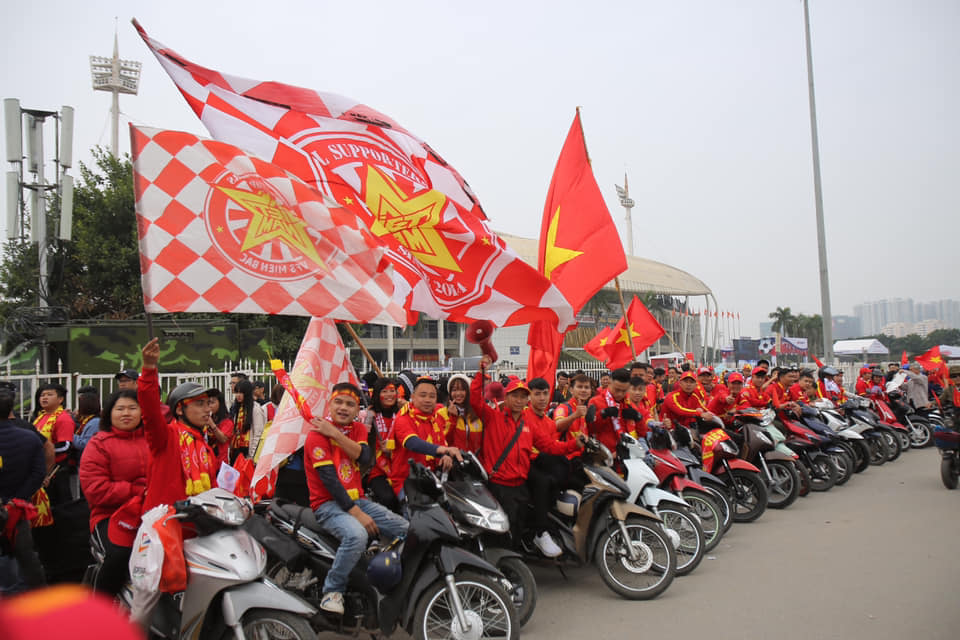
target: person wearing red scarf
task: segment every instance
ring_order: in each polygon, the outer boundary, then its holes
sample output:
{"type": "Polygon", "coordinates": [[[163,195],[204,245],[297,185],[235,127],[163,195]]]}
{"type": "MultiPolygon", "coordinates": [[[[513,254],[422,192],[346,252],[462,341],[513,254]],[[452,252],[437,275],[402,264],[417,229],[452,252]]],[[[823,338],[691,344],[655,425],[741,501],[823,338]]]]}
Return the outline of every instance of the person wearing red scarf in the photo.
{"type": "Polygon", "coordinates": [[[367,475],[365,489],[374,500],[395,512],[400,513],[399,503],[390,483],[392,451],[387,448],[387,442],[392,439],[394,432],[394,423],[400,407],[398,401],[397,382],[390,378],[379,378],[373,383],[371,404],[363,420],[368,430],[368,443],[374,455],[374,462],[367,475]]]}
{"type": "Polygon", "coordinates": [[[700,398],[695,392],[697,388],[697,381],[693,371],[684,371],[678,382],[679,389],[667,394],[663,404],[663,416],[671,420],[676,425],[688,427],[694,424],[698,418],[710,419],[714,416],[703,404],[700,398]]]}
{"type": "Polygon", "coordinates": [[[390,484],[395,494],[402,500],[403,484],[409,474],[409,459],[429,467],[439,465],[446,470],[450,470],[454,458],[462,462],[462,457],[458,448],[446,445],[446,437],[449,427],[449,420],[441,416],[437,404],[437,390],[435,381],[428,377],[420,377],[414,383],[410,400],[394,420],[392,437],[387,439],[386,446],[393,454],[391,458],[390,484]]]}
{"type": "Polygon", "coordinates": [[[616,369],[611,374],[611,381],[608,389],[598,389],[598,394],[591,399],[588,408],[594,408],[596,419],[588,425],[589,434],[597,439],[615,455],[616,450],[621,434],[626,433],[637,436],[637,425],[641,420],[641,415],[634,407],[630,406],[627,396],[630,385],[630,375],[628,369],[616,369]]]}
{"type": "MultiPolygon", "coordinates": [[[[553,417],[560,440],[576,439],[582,434],[587,434],[587,426],[586,419],[589,403],[592,393],[592,389],[589,377],[584,374],[577,374],[572,378],[570,387],[572,395],[570,400],[555,407],[553,417]]],[[[580,452],[568,453],[568,458],[576,457],[580,452]]]]}
{"type": "Polygon", "coordinates": [[[168,404],[174,419],[167,424],[161,406],[158,368],[160,353],[159,339],[153,338],[142,349],[143,363],[142,373],[137,381],[137,396],[141,409],[145,433],[150,452],[150,462],[143,513],[160,504],[172,505],[176,502],[216,486],[216,456],[205,440],[203,430],[209,420],[210,409],[205,389],[197,383],[187,382],[176,387],[168,396],[168,404]]]}
{"type": "Polygon", "coordinates": [[[71,470],[69,466],[70,455],[75,431],[75,422],[70,412],[65,410],[66,388],[59,384],[50,383],[39,386],[37,398],[38,410],[32,423],[35,427],[54,447],[56,464],[61,467],[45,487],[51,506],[63,504],[73,499],[70,483],[71,470]]]}

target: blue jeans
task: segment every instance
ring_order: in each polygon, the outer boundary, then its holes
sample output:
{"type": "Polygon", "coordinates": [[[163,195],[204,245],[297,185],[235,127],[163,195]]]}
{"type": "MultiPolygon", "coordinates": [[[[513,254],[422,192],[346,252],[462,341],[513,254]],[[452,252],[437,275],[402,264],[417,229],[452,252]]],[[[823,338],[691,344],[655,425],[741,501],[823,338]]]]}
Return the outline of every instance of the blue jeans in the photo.
{"type": "MultiPolygon", "coordinates": [[[[318,507],[314,513],[319,524],[332,535],[340,540],[333,564],[324,581],[323,593],[334,592],[345,593],[349,575],[368,545],[368,535],[366,530],[355,517],[341,509],[335,500],[329,500],[318,507]]],[[[354,502],[365,513],[373,519],[380,531],[382,537],[391,540],[398,537],[405,537],[409,524],[406,520],[383,506],[365,499],[359,499],[354,502]]]]}

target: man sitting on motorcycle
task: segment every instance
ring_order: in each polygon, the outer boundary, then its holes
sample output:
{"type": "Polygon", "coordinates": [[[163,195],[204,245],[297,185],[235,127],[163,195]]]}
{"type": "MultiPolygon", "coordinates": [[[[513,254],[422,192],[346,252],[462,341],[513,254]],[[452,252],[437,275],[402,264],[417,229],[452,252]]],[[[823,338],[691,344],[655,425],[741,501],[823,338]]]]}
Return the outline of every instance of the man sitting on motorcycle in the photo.
{"type": "Polygon", "coordinates": [[[697,388],[697,379],[693,372],[688,370],[682,373],[678,382],[679,389],[666,395],[663,405],[663,417],[668,418],[676,425],[687,427],[695,424],[698,418],[709,420],[715,416],[709,411],[695,392],[697,388]]]}
{"type": "Polygon", "coordinates": [[[859,370],[860,375],[855,384],[855,388],[856,394],[864,396],[868,394],[868,391],[871,386],[872,368],[865,366],[859,370]]]}
{"type": "Polygon", "coordinates": [[[359,411],[361,392],[354,384],[344,382],[333,385],[329,402],[329,416],[323,419],[314,418],[304,446],[307,481],[312,508],[319,524],[340,541],[333,563],[324,581],[321,609],[330,613],[342,615],[344,611],[343,595],[350,573],[366,548],[370,537],[379,537],[382,533],[390,539],[406,536],[408,522],[383,506],[364,498],[360,466],[371,463],[374,455],[369,446],[366,426],[356,420],[359,411]]]}
{"type": "Polygon", "coordinates": [[[821,396],[829,399],[837,405],[839,402],[841,389],[835,380],[835,376],[839,375],[839,371],[832,367],[826,366],[819,369],[819,377],[820,379],[818,384],[819,390],[821,396]]]}
{"type": "MultiPolygon", "coordinates": [[[[471,384],[470,403],[484,423],[484,438],[481,461],[489,474],[489,489],[501,504],[509,519],[514,542],[518,542],[525,529],[525,512],[530,507],[532,497],[526,483],[529,476],[534,447],[540,452],[563,456],[576,450],[582,446],[577,438],[563,442],[557,441],[555,425],[552,435],[528,423],[530,416],[524,414],[531,394],[528,388],[518,377],[510,380],[505,390],[505,400],[502,408],[491,408],[482,401],[485,370],[493,363],[488,355],[483,355],[479,369],[471,384]]],[[[546,557],[555,557],[563,552],[546,530],[537,531],[533,542],[546,557]]],[[[550,508],[548,503],[534,508],[550,508]]]]}
{"type": "Polygon", "coordinates": [[[876,400],[887,401],[887,397],[885,391],[885,376],[880,368],[875,368],[871,370],[870,377],[870,382],[865,393],[869,398],[876,400]]]}
{"type": "Polygon", "coordinates": [[[646,435],[646,426],[637,410],[628,403],[627,396],[630,385],[630,375],[626,369],[618,369],[612,372],[610,387],[605,390],[598,390],[598,394],[591,399],[588,409],[593,408],[596,418],[592,423],[588,423],[589,434],[596,438],[612,452],[616,451],[621,434],[628,433],[637,436],[638,427],[646,435]]]}
{"type": "MultiPolygon", "coordinates": [[[[572,398],[567,402],[557,405],[554,411],[553,417],[560,440],[574,439],[587,432],[586,415],[587,417],[588,404],[592,394],[592,387],[589,377],[584,374],[577,374],[571,381],[572,398]]],[[[573,457],[577,453],[572,453],[568,455],[573,457]]]]}
{"type": "Polygon", "coordinates": [[[695,392],[699,395],[702,402],[706,407],[715,396],[725,396],[728,392],[727,387],[722,384],[718,384],[715,373],[708,367],[700,367],[697,372],[697,378],[698,386],[695,392]]]}
{"type": "Polygon", "coordinates": [[[778,372],[776,381],[768,386],[766,392],[766,399],[776,410],[781,411],[791,412],[799,415],[800,410],[796,401],[791,399],[788,390],[791,385],[795,383],[798,378],[796,370],[789,368],[783,368],[778,372]]]}
{"type": "Polygon", "coordinates": [[[800,374],[798,381],[792,385],[789,390],[790,398],[800,404],[809,404],[824,396],[820,395],[819,389],[811,371],[805,371],[800,374]]]}
{"type": "Polygon", "coordinates": [[[749,384],[744,385],[743,394],[744,402],[750,407],[760,409],[767,408],[769,403],[764,390],[767,382],[768,372],[767,368],[759,365],[753,369],[749,384]]]}
{"type": "Polygon", "coordinates": [[[720,417],[726,426],[732,426],[737,409],[750,408],[751,405],[744,393],[744,379],[742,374],[738,372],[732,372],[727,379],[729,393],[725,395],[718,395],[711,398],[707,407],[710,412],[720,417]]]}

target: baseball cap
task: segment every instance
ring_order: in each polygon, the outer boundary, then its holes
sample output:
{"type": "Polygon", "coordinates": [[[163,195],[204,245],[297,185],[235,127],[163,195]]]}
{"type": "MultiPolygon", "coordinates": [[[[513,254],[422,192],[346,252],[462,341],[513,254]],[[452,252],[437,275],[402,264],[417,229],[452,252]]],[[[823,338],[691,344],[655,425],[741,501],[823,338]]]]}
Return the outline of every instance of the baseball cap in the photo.
{"type": "Polygon", "coordinates": [[[679,378],[679,380],[689,379],[696,380],[696,376],[695,375],[692,371],[688,370],[683,372],[682,372],[679,378]]]}
{"type": "Polygon", "coordinates": [[[125,377],[131,380],[136,381],[139,376],[138,370],[128,368],[122,370],[115,375],[115,380],[119,380],[121,377],[125,377]]]}
{"type": "Polygon", "coordinates": [[[766,367],[762,366],[758,366],[753,369],[753,374],[756,375],[761,373],[764,374],[768,373],[768,369],[766,367]]]}
{"type": "Polygon", "coordinates": [[[519,378],[511,378],[504,390],[505,394],[509,394],[514,391],[523,391],[529,393],[529,389],[523,381],[519,378]]]}
{"type": "Polygon", "coordinates": [[[738,372],[733,372],[728,376],[727,383],[740,382],[744,382],[744,378],[742,374],[738,372]]]}
{"type": "Polygon", "coordinates": [[[702,375],[712,375],[713,371],[708,367],[703,366],[705,367],[700,367],[697,371],[697,375],[698,377],[702,375]]]}

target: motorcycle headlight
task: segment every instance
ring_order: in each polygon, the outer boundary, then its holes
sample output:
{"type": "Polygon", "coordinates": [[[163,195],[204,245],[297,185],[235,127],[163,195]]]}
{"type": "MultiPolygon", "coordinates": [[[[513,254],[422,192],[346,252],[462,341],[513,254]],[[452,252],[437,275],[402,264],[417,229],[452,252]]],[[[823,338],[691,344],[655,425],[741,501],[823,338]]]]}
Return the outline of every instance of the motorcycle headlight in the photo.
{"type": "Polygon", "coordinates": [[[190,498],[190,502],[200,507],[209,515],[228,525],[235,526],[241,525],[249,518],[253,511],[251,502],[244,498],[240,498],[229,492],[219,488],[214,488],[190,498]]]}
{"type": "Polygon", "coordinates": [[[472,511],[464,510],[462,512],[467,521],[473,526],[491,531],[495,533],[506,533],[509,529],[509,521],[505,513],[502,508],[489,509],[472,501],[466,501],[472,511]]]}

